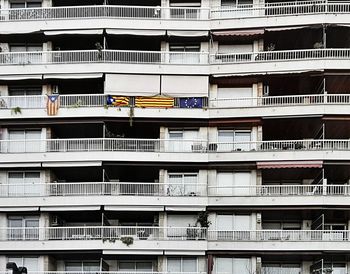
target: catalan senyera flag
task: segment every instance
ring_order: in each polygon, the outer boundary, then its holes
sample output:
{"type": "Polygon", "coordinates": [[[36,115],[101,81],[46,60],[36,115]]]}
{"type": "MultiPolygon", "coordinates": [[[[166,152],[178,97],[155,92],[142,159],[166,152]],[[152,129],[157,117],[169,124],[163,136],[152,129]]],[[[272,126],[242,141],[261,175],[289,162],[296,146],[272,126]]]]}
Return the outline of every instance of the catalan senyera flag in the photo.
{"type": "Polygon", "coordinates": [[[125,106],[129,106],[129,97],[125,96],[116,96],[108,95],[107,98],[107,105],[110,106],[114,106],[118,107],[125,106]]]}
{"type": "Polygon", "coordinates": [[[135,100],[135,107],[148,108],[170,108],[174,107],[174,98],[161,96],[154,96],[152,97],[136,97],[135,100]]]}
{"type": "Polygon", "coordinates": [[[46,104],[47,109],[47,113],[50,117],[51,116],[57,115],[60,105],[60,102],[59,95],[57,94],[53,95],[46,95],[48,96],[47,101],[47,106],[46,104]]]}

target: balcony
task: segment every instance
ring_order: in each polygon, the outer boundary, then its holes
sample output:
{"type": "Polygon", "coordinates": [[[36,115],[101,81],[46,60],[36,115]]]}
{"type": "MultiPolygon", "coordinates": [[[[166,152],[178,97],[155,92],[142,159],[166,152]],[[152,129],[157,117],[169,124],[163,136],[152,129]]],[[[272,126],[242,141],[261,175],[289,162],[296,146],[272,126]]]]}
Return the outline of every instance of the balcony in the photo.
{"type": "Polygon", "coordinates": [[[112,196],[160,196],[165,197],[169,196],[174,197],[189,197],[206,196],[206,184],[171,184],[149,183],[125,182],[93,182],[55,183],[29,184],[0,184],[0,197],[49,197],[84,196],[101,196],[105,195],[112,196]]]}
{"type": "Polygon", "coordinates": [[[120,226],[116,227],[110,226],[82,226],[80,227],[44,227],[22,228],[0,228],[0,238],[1,244],[0,250],[33,250],[33,248],[37,250],[119,250],[123,251],[128,250],[143,250],[146,254],[148,249],[151,252],[167,250],[186,251],[194,250],[206,251],[206,229],[198,227],[154,227],[150,226],[144,227],[136,227],[120,226]],[[72,241],[76,241],[80,243],[72,246],[72,241]]]}
{"type": "Polygon", "coordinates": [[[350,160],[350,139],[316,139],[294,140],[262,141],[238,142],[210,142],[206,140],[144,139],[116,138],[76,138],[74,139],[53,139],[31,140],[0,140],[0,159],[2,164],[19,163],[19,154],[27,154],[21,160],[28,162],[45,162],[88,161],[148,161],[183,162],[185,158],[187,161],[207,163],[213,161],[219,162],[262,161],[276,161],[277,155],[279,161],[304,160],[350,160]]]}
{"type": "MultiPolygon", "coordinates": [[[[304,115],[329,114],[348,114],[349,110],[350,94],[331,94],[325,93],[323,94],[296,95],[290,96],[274,96],[258,97],[215,99],[209,100],[209,107],[206,96],[202,98],[203,108],[180,108],[179,98],[175,98],[173,107],[164,109],[155,107],[149,108],[142,108],[134,107],[134,113],[135,117],[144,117],[151,118],[159,116],[159,112],[162,112],[162,117],[169,118],[192,118],[194,112],[204,119],[212,118],[235,117],[251,117],[295,116],[296,112],[304,115]]],[[[115,111],[115,107],[108,107],[107,102],[108,94],[81,94],[77,95],[60,95],[60,110],[57,116],[64,117],[81,117],[81,115],[89,115],[93,112],[93,116],[106,116],[129,117],[129,108],[120,107],[120,111],[115,111]]],[[[0,96],[0,110],[3,118],[12,119],[18,118],[10,111],[14,108],[20,107],[23,118],[29,118],[34,117],[43,118],[47,117],[46,108],[47,96],[43,95],[36,96],[0,96]]],[[[132,97],[130,97],[128,102],[132,101],[132,97]]]]}
{"type": "Polygon", "coordinates": [[[97,73],[105,72],[116,73],[191,74],[201,74],[205,75],[214,74],[240,74],[244,73],[257,74],[311,70],[338,69],[349,69],[350,49],[337,49],[312,49],[257,52],[218,54],[210,54],[206,52],[176,52],[154,51],[92,50],[58,51],[26,52],[6,52],[0,53],[0,74],[10,75],[27,74],[45,74],[61,72],[65,70],[77,73],[97,73]],[[95,66],[86,66],[87,63],[95,63],[95,66]],[[113,64],[121,64],[116,66],[113,64]]]}
{"type": "Polygon", "coordinates": [[[185,7],[187,8],[152,6],[126,6],[106,5],[86,6],[52,7],[17,9],[1,9],[0,20],[3,29],[16,34],[20,28],[22,32],[32,32],[44,30],[60,30],[66,21],[69,30],[71,20],[75,20],[74,29],[96,29],[96,25],[101,28],[130,28],[130,21],[137,25],[137,29],[202,29],[244,28],[298,25],[308,24],[312,21],[316,24],[349,23],[350,2],[330,2],[318,0],[314,1],[269,3],[261,5],[245,5],[205,8],[185,7]],[[12,23],[12,28],[8,29],[6,27],[11,25],[6,23],[12,23]],[[298,16],[298,22],[294,19],[298,16]]]}

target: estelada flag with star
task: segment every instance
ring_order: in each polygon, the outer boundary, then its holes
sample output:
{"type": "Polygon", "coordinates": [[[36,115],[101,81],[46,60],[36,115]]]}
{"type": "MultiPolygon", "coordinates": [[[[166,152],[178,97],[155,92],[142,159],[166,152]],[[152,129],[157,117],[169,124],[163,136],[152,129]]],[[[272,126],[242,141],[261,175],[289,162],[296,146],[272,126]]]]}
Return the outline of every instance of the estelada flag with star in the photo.
{"type": "Polygon", "coordinates": [[[60,108],[59,95],[57,94],[53,95],[46,95],[48,96],[47,101],[47,106],[46,104],[47,109],[47,113],[49,116],[53,116],[58,114],[59,106],[60,108]]]}

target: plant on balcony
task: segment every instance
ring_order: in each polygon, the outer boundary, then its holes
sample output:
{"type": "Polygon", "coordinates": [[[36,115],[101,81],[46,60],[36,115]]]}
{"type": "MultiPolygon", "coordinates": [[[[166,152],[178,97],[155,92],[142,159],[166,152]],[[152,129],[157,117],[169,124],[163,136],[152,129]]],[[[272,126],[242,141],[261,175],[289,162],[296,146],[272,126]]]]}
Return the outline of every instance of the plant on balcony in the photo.
{"type": "Polygon", "coordinates": [[[198,224],[202,227],[207,228],[211,225],[211,221],[208,220],[208,215],[210,214],[206,211],[204,211],[199,213],[196,221],[196,225],[198,224]]]}
{"type": "Polygon", "coordinates": [[[79,108],[82,104],[82,100],[80,99],[78,99],[75,103],[71,105],[71,108],[79,108]]]}
{"type": "Polygon", "coordinates": [[[12,108],[11,110],[11,114],[18,115],[16,114],[21,114],[22,112],[21,113],[21,108],[17,106],[17,107],[12,108]]]}
{"type": "Polygon", "coordinates": [[[128,246],[132,245],[134,241],[134,238],[132,237],[121,237],[120,239],[122,243],[123,243],[128,246]]]}

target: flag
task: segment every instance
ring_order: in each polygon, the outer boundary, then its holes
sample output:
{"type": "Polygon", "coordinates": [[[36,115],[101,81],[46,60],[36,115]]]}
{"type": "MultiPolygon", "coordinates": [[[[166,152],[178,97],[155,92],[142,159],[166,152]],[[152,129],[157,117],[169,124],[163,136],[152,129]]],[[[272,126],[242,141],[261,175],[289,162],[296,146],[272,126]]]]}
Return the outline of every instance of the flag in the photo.
{"type": "Polygon", "coordinates": [[[180,108],[202,108],[203,106],[203,98],[199,97],[190,97],[188,98],[180,98],[180,108]]]}
{"type": "Polygon", "coordinates": [[[123,96],[114,96],[108,95],[107,98],[107,106],[117,106],[115,107],[128,106],[129,104],[129,97],[123,96]]]}
{"type": "Polygon", "coordinates": [[[47,113],[50,117],[51,116],[57,115],[60,105],[60,102],[59,95],[57,94],[55,95],[46,95],[48,96],[47,103],[47,113]]]}
{"type": "Polygon", "coordinates": [[[161,96],[155,96],[151,97],[136,97],[135,100],[135,107],[148,108],[172,108],[174,105],[174,98],[167,97],[161,96]]]}

